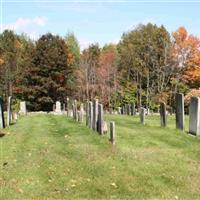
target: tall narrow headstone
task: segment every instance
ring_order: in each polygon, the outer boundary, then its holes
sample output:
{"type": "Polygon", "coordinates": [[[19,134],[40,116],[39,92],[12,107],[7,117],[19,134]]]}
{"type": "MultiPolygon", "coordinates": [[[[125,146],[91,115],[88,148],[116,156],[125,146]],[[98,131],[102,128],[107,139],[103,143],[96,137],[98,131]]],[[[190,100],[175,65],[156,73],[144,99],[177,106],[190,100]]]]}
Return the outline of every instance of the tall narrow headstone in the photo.
{"type": "Polygon", "coordinates": [[[55,112],[55,108],[56,108],[55,104],[53,104],[53,112],[55,112]]]}
{"type": "Polygon", "coordinates": [[[4,115],[3,104],[3,100],[0,96],[0,128],[5,128],[5,124],[4,115]]]}
{"type": "Polygon", "coordinates": [[[160,105],[160,122],[161,126],[166,127],[167,123],[166,107],[166,104],[163,102],[161,102],[160,105]]]}
{"type": "Polygon", "coordinates": [[[131,115],[131,105],[129,104],[127,104],[127,114],[130,115],[131,115]]]}
{"type": "Polygon", "coordinates": [[[84,114],[84,107],[82,103],[80,106],[80,122],[83,122],[84,114]]]}
{"type": "Polygon", "coordinates": [[[135,103],[131,103],[131,114],[132,116],[136,114],[135,107],[135,103]]]}
{"type": "Polygon", "coordinates": [[[118,113],[120,116],[121,112],[121,107],[118,107],[118,113]]]}
{"type": "Polygon", "coordinates": [[[175,95],[175,99],[176,113],[176,127],[177,129],[184,130],[184,95],[180,93],[178,93],[175,95]]]}
{"type": "Polygon", "coordinates": [[[7,111],[7,125],[9,126],[12,122],[12,98],[10,95],[8,98],[7,111]]]}
{"type": "Polygon", "coordinates": [[[200,98],[198,97],[191,97],[191,99],[189,109],[189,133],[193,134],[194,135],[200,135],[200,98]]]}
{"type": "Polygon", "coordinates": [[[104,121],[103,116],[103,105],[102,104],[98,104],[98,123],[97,130],[99,133],[99,134],[103,135],[103,119],[104,121]]]}
{"type": "Polygon", "coordinates": [[[88,126],[89,122],[89,102],[87,102],[86,105],[86,126],[88,126]]]}
{"type": "Polygon", "coordinates": [[[93,104],[90,100],[89,105],[89,119],[88,124],[89,128],[91,128],[92,130],[93,124],[93,104]]]}
{"type": "Polygon", "coordinates": [[[145,124],[145,108],[141,107],[140,110],[140,122],[143,124],[145,124]]]}
{"type": "Polygon", "coordinates": [[[66,106],[67,116],[69,116],[69,109],[70,111],[69,106],[69,98],[67,96],[66,102],[66,106]]]}
{"type": "Polygon", "coordinates": [[[60,101],[56,101],[56,105],[55,112],[57,113],[61,113],[61,105],[60,101]]]}
{"type": "Polygon", "coordinates": [[[113,144],[115,144],[115,122],[110,122],[110,142],[113,144]]]}
{"type": "Polygon", "coordinates": [[[93,123],[92,121],[93,125],[94,126],[92,126],[94,131],[97,131],[97,127],[98,115],[98,99],[95,99],[93,102],[93,123]]]}
{"type": "Polygon", "coordinates": [[[26,105],[26,101],[21,101],[20,104],[20,109],[19,113],[22,114],[26,115],[27,113],[26,105]]]}
{"type": "Polygon", "coordinates": [[[74,112],[73,110],[74,114],[73,115],[75,120],[77,120],[78,116],[77,115],[77,100],[74,100],[73,106],[74,104],[74,110],[73,108],[74,112]]]}

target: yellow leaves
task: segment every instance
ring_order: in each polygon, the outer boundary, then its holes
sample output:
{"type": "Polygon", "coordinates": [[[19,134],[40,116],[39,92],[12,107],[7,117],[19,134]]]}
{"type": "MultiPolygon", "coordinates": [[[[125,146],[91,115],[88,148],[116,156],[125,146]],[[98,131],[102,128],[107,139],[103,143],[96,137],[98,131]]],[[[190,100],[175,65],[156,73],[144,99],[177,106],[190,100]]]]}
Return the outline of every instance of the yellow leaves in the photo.
{"type": "Polygon", "coordinates": [[[110,184],[112,187],[116,189],[117,187],[116,183],[114,182],[110,184]]]}

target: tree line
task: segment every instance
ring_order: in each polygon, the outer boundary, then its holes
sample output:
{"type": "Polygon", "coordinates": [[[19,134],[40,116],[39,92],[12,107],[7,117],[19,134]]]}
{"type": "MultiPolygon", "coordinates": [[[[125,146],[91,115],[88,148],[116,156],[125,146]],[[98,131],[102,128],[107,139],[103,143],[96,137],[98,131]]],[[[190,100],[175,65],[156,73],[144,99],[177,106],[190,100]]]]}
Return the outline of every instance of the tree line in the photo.
{"type": "Polygon", "coordinates": [[[163,101],[172,107],[174,104],[174,93],[181,92],[187,96],[200,95],[200,38],[188,33],[184,27],[181,27],[171,34],[167,31],[165,27],[149,23],[145,25],[140,24],[135,28],[123,34],[118,44],[106,44],[101,49],[98,43],[92,44],[81,52],[79,44],[77,39],[73,33],[69,33],[64,37],[48,33],[43,35],[35,42],[23,34],[19,35],[9,29],[0,34],[0,95],[6,100],[9,96],[13,96],[16,101],[23,100],[27,101],[28,109],[34,111],[41,110],[48,111],[52,110],[54,102],[58,100],[65,103],[67,96],[80,101],[85,101],[97,98],[103,103],[106,108],[116,108],[125,103],[135,102],[138,108],[142,106],[155,110],[158,108],[159,102],[163,101]]]}

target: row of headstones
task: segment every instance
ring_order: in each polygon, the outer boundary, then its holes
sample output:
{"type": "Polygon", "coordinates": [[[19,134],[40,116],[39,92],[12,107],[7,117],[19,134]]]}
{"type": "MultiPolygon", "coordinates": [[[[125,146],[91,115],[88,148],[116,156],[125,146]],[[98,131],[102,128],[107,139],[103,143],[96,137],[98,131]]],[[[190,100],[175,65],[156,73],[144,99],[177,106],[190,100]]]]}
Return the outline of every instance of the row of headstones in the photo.
{"type": "MultiPolygon", "coordinates": [[[[189,133],[195,135],[200,135],[200,98],[198,97],[191,97],[189,108],[189,133]]],[[[176,117],[176,128],[181,130],[184,131],[185,127],[185,123],[184,99],[184,95],[180,93],[177,93],[175,97],[175,101],[176,117]]],[[[164,103],[160,103],[160,122],[161,126],[166,127],[167,125],[167,119],[166,104],[164,103]]],[[[145,108],[141,108],[140,111],[140,120],[143,125],[145,122],[145,108]]]]}
{"type": "MultiPolygon", "coordinates": [[[[17,118],[18,120],[19,114],[25,114],[25,116],[27,112],[26,107],[26,102],[24,101],[20,102],[20,109],[19,113],[13,113],[12,108],[12,96],[10,96],[8,97],[7,110],[7,126],[10,126],[13,121],[13,118],[16,122],[17,118]]],[[[2,98],[0,96],[0,128],[5,128],[5,124],[4,111],[4,103],[2,98]]]]}
{"type": "MultiPolygon", "coordinates": [[[[73,119],[79,122],[83,122],[84,120],[84,113],[86,113],[86,126],[93,130],[101,135],[105,134],[107,131],[107,123],[104,121],[103,106],[102,104],[99,104],[97,99],[96,98],[93,102],[91,101],[86,103],[85,110],[84,112],[84,105],[82,104],[80,104],[80,108],[78,111],[77,105],[77,101],[75,100],[73,101],[72,106],[72,115],[73,119]]],[[[115,124],[114,122],[110,122],[110,140],[112,144],[115,144],[115,124]]],[[[68,107],[68,111],[70,110],[68,107]]]]}
{"type": "Polygon", "coordinates": [[[127,104],[123,105],[120,107],[118,107],[118,114],[127,115],[136,115],[136,112],[135,103],[130,103],[132,104],[127,104]]]}

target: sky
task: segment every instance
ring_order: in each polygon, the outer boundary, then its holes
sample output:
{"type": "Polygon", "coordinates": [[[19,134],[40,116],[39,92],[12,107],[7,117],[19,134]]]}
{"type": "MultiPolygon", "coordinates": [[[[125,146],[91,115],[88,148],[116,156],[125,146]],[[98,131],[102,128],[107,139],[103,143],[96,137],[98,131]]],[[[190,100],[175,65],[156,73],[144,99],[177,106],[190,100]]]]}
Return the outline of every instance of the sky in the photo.
{"type": "Polygon", "coordinates": [[[133,29],[140,23],[145,24],[149,22],[159,25],[164,25],[170,33],[177,30],[179,26],[183,26],[192,34],[200,37],[200,0],[187,1],[169,0],[152,1],[150,0],[110,0],[110,2],[103,0],[33,0],[1,0],[1,32],[6,29],[11,29],[18,33],[25,33],[35,40],[39,38],[43,34],[50,32],[64,37],[69,32],[73,32],[79,41],[81,49],[86,48],[89,44],[98,42],[102,46],[107,43],[117,43],[120,39],[123,33],[133,29]]]}

